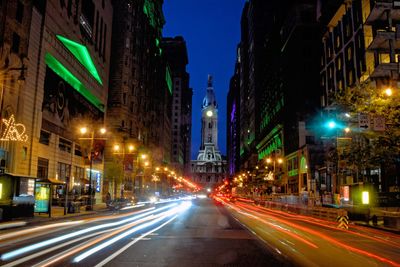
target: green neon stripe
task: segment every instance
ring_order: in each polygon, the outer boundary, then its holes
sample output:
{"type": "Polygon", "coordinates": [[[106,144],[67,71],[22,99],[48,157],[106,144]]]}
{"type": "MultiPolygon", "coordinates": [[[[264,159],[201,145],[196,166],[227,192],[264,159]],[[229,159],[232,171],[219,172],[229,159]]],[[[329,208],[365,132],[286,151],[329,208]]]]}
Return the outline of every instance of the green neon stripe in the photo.
{"type": "Polygon", "coordinates": [[[169,67],[167,64],[166,71],[166,80],[169,91],[172,96],[172,83],[171,72],[169,67]]]}
{"type": "Polygon", "coordinates": [[[75,42],[60,35],[56,35],[56,36],[65,46],[77,59],[89,72],[101,85],[103,85],[102,81],[98,73],[94,63],[86,46],[83,45],[79,43],[75,42]]]}
{"type": "Polygon", "coordinates": [[[57,74],[62,78],[76,90],[83,96],[91,103],[101,111],[104,112],[104,104],[86,88],[82,82],[75,76],[63,65],[54,57],[50,54],[46,53],[45,57],[45,61],[48,66],[57,74]]]}

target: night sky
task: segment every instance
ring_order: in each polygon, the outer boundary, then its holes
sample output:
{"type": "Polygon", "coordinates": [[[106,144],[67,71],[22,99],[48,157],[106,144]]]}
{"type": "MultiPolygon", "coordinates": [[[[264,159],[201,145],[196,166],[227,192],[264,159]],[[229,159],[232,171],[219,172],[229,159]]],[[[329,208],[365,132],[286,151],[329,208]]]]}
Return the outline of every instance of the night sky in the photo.
{"type": "Polygon", "coordinates": [[[222,154],[226,156],[226,98],[229,87],[229,80],[233,74],[236,55],[236,47],[240,39],[240,19],[245,0],[165,0],[163,9],[166,22],[163,32],[163,37],[172,37],[182,35],[186,41],[188,52],[189,62],[187,70],[190,75],[190,85],[193,89],[192,132],[192,159],[196,158],[199,149],[201,136],[201,103],[206,93],[207,75],[210,74],[214,76],[214,88],[219,109],[219,121],[218,128],[219,132],[218,143],[222,154]]]}

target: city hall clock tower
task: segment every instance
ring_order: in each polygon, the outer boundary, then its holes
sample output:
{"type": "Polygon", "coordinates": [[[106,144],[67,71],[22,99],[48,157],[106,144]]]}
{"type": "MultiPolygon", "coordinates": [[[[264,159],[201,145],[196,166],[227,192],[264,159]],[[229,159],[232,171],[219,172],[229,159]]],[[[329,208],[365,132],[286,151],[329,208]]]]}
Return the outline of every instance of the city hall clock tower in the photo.
{"type": "Polygon", "coordinates": [[[218,107],[214,92],[212,76],[209,74],[207,84],[206,95],[203,100],[201,108],[202,115],[201,122],[201,142],[198,154],[196,160],[192,160],[191,165],[192,169],[193,181],[201,186],[212,189],[217,184],[222,183],[226,175],[226,160],[223,160],[218,147],[218,107]]]}

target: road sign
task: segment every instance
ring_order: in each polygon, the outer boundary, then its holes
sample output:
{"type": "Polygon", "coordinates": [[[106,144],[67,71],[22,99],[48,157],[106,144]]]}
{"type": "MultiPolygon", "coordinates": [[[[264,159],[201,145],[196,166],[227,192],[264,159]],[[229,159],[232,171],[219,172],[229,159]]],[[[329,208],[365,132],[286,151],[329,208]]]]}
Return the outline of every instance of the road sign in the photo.
{"type": "Polygon", "coordinates": [[[370,128],[370,123],[369,114],[365,113],[359,113],[358,116],[359,124],[359,128],[366,129],[366,130],[370,128]]]}
{"type": "Polygon", "coordinates": [[[347,215],[343,216],[339,216],[338,215],[337,220],[339,223],[337,227],[343,229],[348,229],[349,219],[347,215]]]}
{"type": "Polygon", "coordinates": [[[374,128],[373,126],[374,131],[385,131],[386,126],[385,125],[385,118],[382,116],[374,116],[373,120],[374,124],[374,128]]]}

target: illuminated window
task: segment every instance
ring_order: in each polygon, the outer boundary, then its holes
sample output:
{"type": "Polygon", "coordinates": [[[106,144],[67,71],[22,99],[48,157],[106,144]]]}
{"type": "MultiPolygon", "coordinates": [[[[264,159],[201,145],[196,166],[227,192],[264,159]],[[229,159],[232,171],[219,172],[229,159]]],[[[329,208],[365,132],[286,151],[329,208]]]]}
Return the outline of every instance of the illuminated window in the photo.
{"type": "Polygon", "coordinates": [[[347,50],[347,59],[349,62],[352,58],[352,47],[349,47],[347,50]]]}

